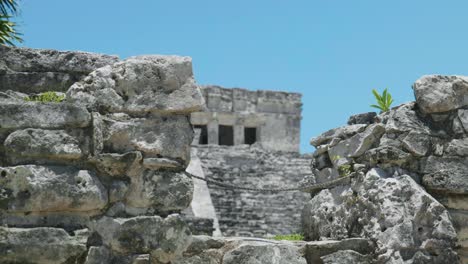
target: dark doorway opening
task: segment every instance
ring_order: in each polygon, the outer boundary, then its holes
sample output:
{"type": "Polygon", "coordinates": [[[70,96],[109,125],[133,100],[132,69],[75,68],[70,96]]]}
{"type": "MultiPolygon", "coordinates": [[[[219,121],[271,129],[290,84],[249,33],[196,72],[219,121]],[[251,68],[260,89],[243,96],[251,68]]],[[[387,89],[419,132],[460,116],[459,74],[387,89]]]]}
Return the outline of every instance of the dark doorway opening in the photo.
{"type": "Polygon", "coordinates": [[[199,139],[199,143],[200,145],[204,145],[208,144],[208,139],[207,126],[205,125],[195,125],[194,128],[196,129],[200,129],[201,131],[200,137],[199,139]]]}
{"type": "Polygon", "coordinates": [[[256,137],[257,131],[255,127],[245,127],[244,130],[244,143],[249,145],[254,144],[257,140],[257,135],[256,137]]]}
{"type": "Polygon", "coordinates": [[[234,139],[233,126],[229,126],[219,125],[219,132],[218,130],[219,136],[219,145],[226,145],[230,146],[234,145],[234,139]]]}

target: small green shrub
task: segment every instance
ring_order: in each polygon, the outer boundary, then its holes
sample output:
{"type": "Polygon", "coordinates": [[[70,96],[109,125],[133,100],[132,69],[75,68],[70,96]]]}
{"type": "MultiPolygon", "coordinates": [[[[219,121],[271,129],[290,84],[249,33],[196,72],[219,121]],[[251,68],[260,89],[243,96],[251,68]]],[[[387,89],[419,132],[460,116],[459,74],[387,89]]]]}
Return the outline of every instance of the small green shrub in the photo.
{"type": "Polygon", "coordinates": [[[374,88],[372,91],[373,94],[376,99],[377,103],[377,105],[374,104],[370,106],[379,109],[383,112],[385,112],[389,110],[391,105],[394,102],[390,93],[389,94],[386,87],[381,96],[374,88]]]}
{"type": "Polygon", "coordinates": [[[353,171],[353,169],[351,165],[349,164],[344,164],[346,165],[342,165],[338,167],[338,172],[341,177],[344,177],[350,175],[353,171]]]}
{"type": "Polygon", "coordinates": [[[274,237],[272,238],[275,240],[283,240],[296,241],[300,241],[304,240],[304,236],[301,234],[290,234],[288,235],[277,235],[274,237]]]}
{"type": "Polygon", "coordinates": [[[52,102],[59,103],[65,100],[65,95],[60,95],[55,92],[49,91],[50,92],[45,92],[37,95],[31,96],[24,98],[25,101],[32,102],[43,102],[41,103],[52,102]]]}

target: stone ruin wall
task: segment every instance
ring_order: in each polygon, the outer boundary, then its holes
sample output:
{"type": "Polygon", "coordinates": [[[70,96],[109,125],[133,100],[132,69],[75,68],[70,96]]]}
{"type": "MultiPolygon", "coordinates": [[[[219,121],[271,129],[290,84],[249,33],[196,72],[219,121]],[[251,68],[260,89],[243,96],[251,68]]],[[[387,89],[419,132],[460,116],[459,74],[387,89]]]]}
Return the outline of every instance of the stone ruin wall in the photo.
{"type": "MultiPolygon", "coordinates": [[[[311,140],[311,144],[316,147],[312,169],[316,176],[314,180],[319,183],[351,174],[355,177],[346,185],[322,191],[314,195],[303,210],[303,227],[306,238],[310,240],[344,239],[352,237],[366,237],[372,239],[377,246],[372,263],[468,263],[468,234],[467,230],[468,214],[468,77],[429,75],[418,79],[413,86],[416,101],[400,105],[382,114],[368,113],[351,117],[347,126],[332,129],[311,140]]],[[[366,259],[357,254],[347,253],[359,263],[366,259]]]]}
{"type": "Polygon", "coordinates": [[[191,237],[190,230],[178,213],[190,205],[193,189],[192,180],[183,173],[190,160],[190,148],[193,132],[189,119],[190,113],[201,110],[204,103],[200,91],[194,82],[190,58],[174,56],[139,56],[120,61],[117,57],[79,52],[66,52],[0,47],[0,263],[169,263],[189,245],[191,237]],[[26,102],[25,97],[34,93],[52,91],[66,92],[66,101],[59,103],[26,102]]]}
{"type": "Polygon", "coordinates": [[[245,139],[245,128],[254,128],[256,131],[255,140],[256,144],[267,150],[276,151],[295,152],[299,152],[301,111],[302,109],[301,94],[295,93],[279,92],[262,90],[256,91],[250,91],[245,89],[235,88],[229,89],[216,86],[203,86],[201,87],[206,103],[206,107],[203,112],[196,112],[191,115],[191,120],[192,124],[206,126],[207,140],[206,144],[217,145],[223,144],[220,140],[220,136],[223,136],[219,126],[225,126],[232,127],[232,145],[239,145],[246,144],[245,139]]]}
{"type": "Polygon", "coordinates": [[[194,82],[190,58],[173,56],[143,56],[120,60],[116,57],[78,52],[64,52],[0,47],[0,263],[154,263],[192,264],[277,263],[299,264],[324,263],[462,263],[467,261],[467,198],[468,78],[456,76],[425,76],[414,84],[416,102],[404,104],[382,114],[365,114],[352,117],[349,125],[327,131],[310,142],[317,147],[312,160],[313,177],[306,177],[309,183],[318,183],[349,175],[354,176],[343,185],[313,193],[301,214],[304,234],[309,241],[289,242],[242,238],[216,238],[205,236],[193,236],[178,212],[188,207],[192,198],[193,182],[184,172],[189,162],[193,131],[189,121],[191,113],[203,111],[203,97],[194,82]],[[51,90],[66,92],[67,102],[59,103],[24,102],[27,94],[51,90]]]}

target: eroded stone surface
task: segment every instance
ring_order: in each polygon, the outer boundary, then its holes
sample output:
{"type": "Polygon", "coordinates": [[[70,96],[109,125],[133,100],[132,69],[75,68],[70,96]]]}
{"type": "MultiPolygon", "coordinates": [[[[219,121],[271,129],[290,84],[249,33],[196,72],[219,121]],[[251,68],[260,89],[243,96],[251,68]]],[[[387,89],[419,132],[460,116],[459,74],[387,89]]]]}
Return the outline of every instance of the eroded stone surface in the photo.
{"type": "Polygon", "coordinates": [[[92,172],[71,167],[45,166],[27,165],[12,167],[0,167],[0,209],[11,213],[26,212],[46,212],[69,211],[86,211],[99,210],[105,207],[108,201],[107,192],[96,176],[92,172]]]}
{"type": "Polygon", "coordinates": [[[123,254],[127,254],[137,252],[141,254],[145,253],[149,253],[154,261],[159,261],[159,263],[168,263],[183,252],[190,243],[190,232],[188,228],[178,215],[171,215],[165,218],[157,216],[143,216],[131,218],[114,218],[104,217],[90,224],[92,230],[97,232],[102,238],[104,244],[108,246],[114,251],[123,254]]]}
{"type": "Polygon", "coordinates": [[[83,105],[90,109],[96,110],[100,109],[112,112],[141,113],[149,112],[168,113],[189,113],[201,110],[204,100],[193,78],[191,59],[187,57],[171,56],[140,56],[130,58],[124,61],[94,71],[82,81],[74,84],[67,93],[67,97],[73,102],[83,105]]]}
{"type": "Polygon", "coordinates": [[[10,134],[4,142],[5,149],[8,153],[7,158],[13,163],[17,163],[23,161],[42,160],[46,160],[50,159],[55,161],[59,160],[70,161],[80,159],[83,154],[80,148],[78,139],[71,136],[63,130],[24,129],[16,131],[10,134]]]}
{"type": "Polygon", "coordinates": [[[435,253],[442,254],[434,259],[457,261],[457,254],[449,248],[454,246],[456,239],[456,234],[447,211],[444,207],[428,194],[409,176],[405,175],[393,178],[389,178],[383,170],[377,170],[373,169],[360,179],[356,181],[349,187],[341,187],[331,190],[323,190],[310,201],[303,210],[303,226],[306,237],[313,240],[330,238],[335,239],[341,239],[353,236],[369,236],[377,241],[377,247],[382,250],[379,259],[387,261],[408,260],[421,254],[430,257],[435,253]]]}
{"type": "Polygon", "coordinates": [[[52,129],[70,127],[85,127],[89,125],[91,120],[91,116],[85,108],[67,103],[49,103],[27,102],[12,102],[8,103],[0,103],[0,128],[11,128],[15,129],[26,128],[37,128],[52,129]]]}
{"type": "Polygon", "coordinates": [[[108,117],[104,118],[104,152],[123,153],[136,150],[142,152],[145,158],[158,157],[163,157],[179,159],[188,164],[190,157],[190,146],[193,136],[193,131],[187,117],[183,116],[174,116],[168,117],[156,116],[152,118],[135,118],[123,117],[117,120],[115,117],[108,117]]]}
{"type": "Polygon", "coordinates": [[[414,93],[418,104],[422,111],[426,113],[439,113],[457,109],[468,105],[468,78],[461,76],[459,76],[425,75],[416,81],[413,86],[414,93]]]}
{"type": "Polygon", "coordinates": [[[73,237],[66,233],[63,229],[42,227],[36,228],[12,228],[0,227],[0,261],[2,263],[18,263],[51,264],[80,263],[86,256],[86,243],[87,237],[77,236],[73,237]]]}
{"type": "Polygon", "coordinates": [[[161,212],[169,212],[180,211],[188,207],[192,199],[193,191],[193,184],[191,178],[190,178],[182,172],[158,171],[147,170],[137,178],[132,179],[126,199],[126,203],[129,207],[142,208],[151,208],[161,212]]]}

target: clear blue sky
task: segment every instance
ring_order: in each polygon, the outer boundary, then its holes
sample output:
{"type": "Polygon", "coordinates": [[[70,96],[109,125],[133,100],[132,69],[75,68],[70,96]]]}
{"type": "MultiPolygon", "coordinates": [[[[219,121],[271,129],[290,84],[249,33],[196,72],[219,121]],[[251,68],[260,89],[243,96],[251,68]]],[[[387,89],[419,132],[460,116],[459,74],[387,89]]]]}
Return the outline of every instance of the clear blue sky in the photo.
{"type": "Polygon", "coordinates": [[[381,89],[388,87],[398,104],[413,100],[412,83],[424,74],[468,74],[468,1],[396,0],[388,1],[362,0],[322,1],[305,0],[301,1],[249,0],[223,1],[188,0],[184,1],[170,0],[92,0],[21,0],[22,15],[19,19],[25,40],[24,46],[36,48],[49,48],[65,50],[80,50],[118,55],[122,58],[142,54],[178,54],[192,57],[196,80],[201,84],[216,84],[228,87],[292,91],[303,93],[303,112],[301,146],[302,152],[310,152],[309,139],[331,128],[345,124],[349,115],[372,110],[369,106],[374,100],[371,94],[371,88],[381,89]]]}

